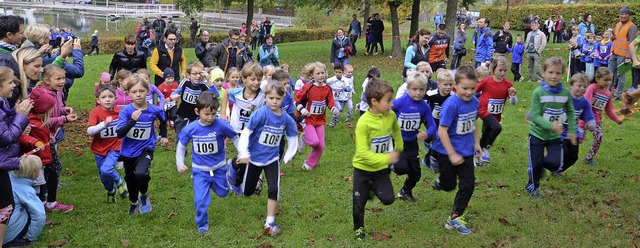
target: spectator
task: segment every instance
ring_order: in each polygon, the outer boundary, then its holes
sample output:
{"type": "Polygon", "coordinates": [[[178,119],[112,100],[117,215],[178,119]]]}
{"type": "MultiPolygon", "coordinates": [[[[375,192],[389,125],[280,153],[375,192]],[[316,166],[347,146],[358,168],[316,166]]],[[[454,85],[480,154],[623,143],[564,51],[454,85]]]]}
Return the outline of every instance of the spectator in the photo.
{"type": "Polygon", "coordinates": [[[349,39],[351,43],[353,48],[352,55],[355,56],[357,55],[357,51],[356,44],[357,40],[361,35],[362,28],[360,23],[357,18],[357,14],[353,14],[352,16],[352,20],[350,24],[350,26],[347,32],[349,35],[349,39]]]}
{"type": "Polygon", "coordinates": [[[114,54],[111,62],[109,68],[109,72],[112,81],[115,77],[117,72],[122,69],[135,72],[139,69],[146,68],[146,62],[145,55],[141,52],[135,49],[136,44],[136,40],[133,35],[129,35],[124,39],[125,45],[125,49],[114,54]]]}
{"type": "Polygon", "coordinates": [[[437,28],[437,34],[429,40],[428,44],[429,48],[430,46],[428,63],[429,63],[434,73],[437,69],[442,68],[446,69],[446,64],[449,57],[449,50],[450,36],[446,32],[446,24],[440,24],[437,28]]]}
{"type": "Polygon", "coordinates": [[[196,20],[192,17],[191,20],[191,24],[189,28],[190,30],[190,40],[193,48],[194,47],[196,46],[196,37],[198,33],[200,26],[196,20]]]}
{"type": "Polygon", "coordinates": [[[554,21],[553,21],[551,16],[549,16],[549,17],[544,23],[542,30],[545,35],[547,39],[547,43],[549,43],[549,39],[554,31],[554,21]]]}
{"type": "Polygon", "coordinates": [[[271,21],[271,26],[270,30],[267,34],[271,35],[271,36],[275,41],[276,31],[276,26],[274,21],[271,21]]]}
{"type": "Polygon", "coordinates": [[[528,63],[528,71],[530,79],[529,81],[535,82],[544,80],[541,73],[541,55],[544,50],[546,46],[546,38],[543,32],[539,31],[539,23],[534,20],[531,24],[532,30],[526,38],[525,43],[525,50],[526,56],[528,63]],[[538,80],[534,80],[536,74],[538,80]],[[534,66],[535,68],[535,75],[534,72],[534,66]]]}
{"type": "Polygon", "coordinates": [[[270,17],[267,16],[265,21],[264,22],[265,36],[269,34],[271,34],[271,30],[272,26],[273,23],[271,22],[270,17]]]}
{"type": "Polygon", "coordinates": [[[255,50],[257,46],[259,39],[259,37],[260,27],[257,25],[255,20],[253,20],[250,28],[251,30],[251,50],[255,50]]]}
{"type": "Polygon", "coordinates": [[[524,27],[524,35],[526,38],[528,34],[531,30],[531,22],[534,21],[534,18],[533,14],[529,14],[528,16],[523,19],[524,27]]]}
{"type": "Polygon", "coordinates": [[[494,50],[493,35],[490,27],[489,26],[490,20],[486,17],[482,17],[477,20],[477,24],[478,32],[475,44],[476,48],[475,61],[475,68],[479,67],[483,65],[488,68],[491,62],[494,50]]]}
{"type": "Polygon", "coordinates": [[[508,50],[507,48],[512,48],[513,46],[513,39],[511,34],[509,33],[510,29],[510,24],[509,22],[505,22],[503,26],[503,30],[498,31],[493,37],[493,40],[495,48],[495,58],[501,57],[507,60],[507,56],[508,50]]]}
{"type": "Polygon", "coordinates": [[[373,54],[373,49],[377,50],[377,45],[380,44],[381,53],[384,55],[385,54],[384,50],[383,39],[384,24],[383,23],[380,19],[379,13],[375,13],[372,20],[371,25],[371,32],[373,36],[372,44],[371,44],[369,52],[369,56],[373,54]]]}
{"type": "Polygon", "coordinates": [[[273,38],[269,35],[268,34],[265,38],[265,44],[262,45],[259,50],[259,64],[263,67],[269,65],[278,66],[279,64],[279,57],[278,48],[273,42],[273,38]]]}
{"type": "Polygon", "coordinates": [[[200,34],[199,41],[195,47],[195,52],[196,56],[199,60],[204,66],[205,67],[209,67],[212,65],[209,65],[206,59],[206,55],[211,46],[211,43],[209,43],[210,35],[208,31],[204,30],[202,30],[200,34]]]}
{"type": "Polygon", "coordinates": [[[158,46],[154,49],[148,66],[155,75],[155,79],[154,82],[156,86],[164,82],[163,73],[164,69],[171,68],[174,72],[181,72],[179,77],[176,73],[174,81],[180,82],[180,75],[184,78],[186,75],[186,60],[180,45],[176,44],[178,39],[176,33],[171,30],[165,31],[164,45],[158,46]]]}
{"type": "Polygon", "coordinates": [[[266,31],[264,23],[264,21],[260,23],[259,30],[259,35],[258,46],[262,46],[263,45],[265,41],[266,31]]]}
{"type": "Polygon", "coordinates": [[[332,41],[331,50],[330,62],[333,69],[334,65],[340,63],[344,65],[349,64],[349,56],[352,50],[352,45],[350,41],[344,34],[344,30],[340,28],[336,31],[336,35],[332,41]]]}
{"type": "Polygon", "coordinates": [[[247,33],[247,31],[246,24],[247,23],[243,22],[241,27],[240,29],[240,33],[248,34],[247,33]]]}
{"type": "Polygon", "coordinates": [[[563,32],[566,27],[566,24],[564,20],[563,16],[559,15],[556,20],[554,24],[554,43],[560,43],[564,42],[563,36],[563,32]]]}
{"type": "Polygon", "coordinates": [[[155,39],[155,43],[158,45],[160,45],[162,40],[163,34],[164,33],[167,26],[166,27],[166,22],[163,20],[161,15],[159,14],[158,13],[156,20],[153,21],[152,27],[154,31],[155,39]]]}
{"type": "Polygon", "coordinates": [[[96,51],[96,55],[99,55],[99,49],[98,44],[99,40],[98,35],[98,30],[94,30],[94,32],[92,35],[90,44],[91,48],[91,49],[87,55],[90,55],[94,50],[96,51]]]}
{"type": "Polygon", "coordinates": [[[436,15],[434,17],[435,26],[436,30],[437,30],[439,26],[442,21],[442,15],[441,17],[440,13],[436,13],[436,15]]]}
{"type": "Polygon", "coordinates": [[[592,15],[588,13],[587,13],[583,16],[582,20],[583,19],[578,25],[579,29],[579,32],[580,36],[585,37],[586,37],[586,33],[589,32],[595,35],[595,28],[593,23],[592,22],[592,15]]]}
{"type": "Polygon", "coordinates": [[[417,69],[417,64],[420,62],[426,62],[429,60],[430,48],[428,43],[431,38],[431,32],[426,29],[421,29],[415,33],[415,34],[410,40],[410,44],[407,48],[405,55],[404,64],[403,77],[406,77],[406,73],[408,69],[417,69]]]}
{"type": "MultiPolygon", "coordinates": [[[[19,77],[20,73],[18,69],[18,65],[15,59],[10,54],[17,49],[17,47],[22,41],[24,37],[24,33],[25,29],[24,20],[22,17],[11,15],[0,16],[0,66],[5,66],[13,70],[15,76],[19,77]]],[[[13,98],[9,101],[12,108],[13,107],[17,98],[13,98]]]]}
{"type": "Polygon", "coordinates": [[[460,67],[462,57],[466,56],[467,51],[466,50],[466,42],[467,36],[466,29],[466,25],[464,22],[460,22],[458,30],[457,29],[455,33],[454,44],[454,51],[453,58],[451,62],[450,69],[452,70],[457,68],[460,67]]]}
{"type": "MultiPolygon", "coordinates": [[[[141,29],[142,31],[142,27],[145,27],[145,31],[146,29],[148,33],[149,32],[152,30],[153,30],[153,25],[149,22],[147,17],[143,17],[142,23],[137,27],[136,32],[136,34],[137,36],[141,29]]],[[[62,38],[66,40],[64,33],[62,38]]],[[[150,37],[153,38],[151,33],[150,32],[150,37]]]]}
{"type": "Polygon", "coordinates": [[[612,85],[615,85],[614,99],[620,99],[625,87],[625,82],[626,78],[624,74],[618,72],[617,68],[624,63],[631,63],[629,52],[629,43],[635,40],[638,35],[638,30],[636,25],[629,19],[630,13],[629,8],[625,6],[619,9],[619,22],[616,24],[614,29],[613,44],[611,51],[612,52],[608,66],[609,70],[612,71],[614,76],[612,85]]]}
{"type": "Polygon", "coordinates": [[[138,47],[137,49],[142,52],[145,56],[145,58],[149,56],[149,48],[150,50],[149,41],[151,40],[149,31],[147,30],[146,26],[142,26],[140,30],[137,35],[138,47]]]}
{"type": "Polygon", "coordinates": [[[165,32],[163,32],[163,34],[170,30],[177,34],[179,31],[178,27],[177,26],[173,21],[172,17],[169,17],[167,22],[167,26],[165,30],[165,32]]]}
{"type": "Polygon", "coordinates": [[[226,73],[230,68],[235,67],[241,70],[246,62],[246,50],[244,46],[240,45],[238,41],[240,33],[238,29],[233,29],[229,31],[229,37],[224,40],[217,45],[207,54],[208,58],[208,62],[210,66],[217,66],[221,69],[226,73]]]}
{"type": "Polygon", "coordinates": [[[570,20],[569,27],[572,27],[576,25],[576,21],[575,18],[573,18],[570,20]]]}
{"type": "Polygon", "coordinates": [[[20,85],[16,85],[13,91],[12,97],[8,99],[10,104],[14,98],[13,104],[19,99],[23,100],[28,98],[28,89],[31,82],[39,80],[40,75],[43,71],[43,64],[42,53],[38,51],[38,49],[34,47],[23,47],[16,50],[12,54],[13,58],[17,61],[19,72],[19,77],[17,77],[20,81],[20,85]]]}

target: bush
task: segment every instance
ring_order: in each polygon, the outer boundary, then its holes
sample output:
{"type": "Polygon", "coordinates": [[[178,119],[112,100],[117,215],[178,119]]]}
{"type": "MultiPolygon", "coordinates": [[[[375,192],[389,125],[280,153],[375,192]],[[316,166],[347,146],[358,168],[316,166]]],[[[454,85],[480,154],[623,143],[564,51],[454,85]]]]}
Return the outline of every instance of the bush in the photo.
{"type": "MultiPolygon", "coordinates": [[[[633,21],[635,13],[640,13],[640,3],[623,3],[618,4],[588,4],[584,5],[580,4],[544,5],[525,5],[514,7],[510,7],[509,12],[509,16],[511,23],[511,29],[524,30],[524,23],[521,21],[531,13],[540,16],[542,23],[550,16],[562,15],[568,26],[571,18],[575,18],[578,25],[578,18],[586,13],[590,13],[593,18],[593,23],[597,32],[601,32],[609,28],[613,28],[619,20],[619,9],[623,6],[629,7],[632,13],[631,18],[633,21]]],[[[480,9],[481,16],[486,16],[491,20],[490,25],[493,28],[501,29],[506,18],[506,6],[499,7],[485,6],[480,9]]]]}

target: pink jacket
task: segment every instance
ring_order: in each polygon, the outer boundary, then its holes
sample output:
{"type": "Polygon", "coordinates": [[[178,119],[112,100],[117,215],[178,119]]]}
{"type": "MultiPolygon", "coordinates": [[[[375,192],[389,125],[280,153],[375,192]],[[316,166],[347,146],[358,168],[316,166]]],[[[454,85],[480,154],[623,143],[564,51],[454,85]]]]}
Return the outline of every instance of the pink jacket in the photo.
{"type": "Polygon", "coordinates": [[[623,119],[616,115],[615,111],[613,107],[612,98],[612,93],[607,89],[600,89],[596,83],[590,84],[585,93],[584,97],[589,100],[595,117],[598,124],[602,123],[602,119],[601,115],[603,110],[604,110],[609,118],[614,121],[618,123],[623,119]]]}

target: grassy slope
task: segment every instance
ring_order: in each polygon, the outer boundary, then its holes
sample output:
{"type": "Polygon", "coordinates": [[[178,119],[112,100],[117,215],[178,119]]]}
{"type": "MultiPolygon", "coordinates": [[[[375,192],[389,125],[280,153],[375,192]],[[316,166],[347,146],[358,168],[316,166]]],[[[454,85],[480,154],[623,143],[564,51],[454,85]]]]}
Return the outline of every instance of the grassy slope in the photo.
{"type": "MultiPolygon", "coordinates": [[[[61,239],[67,239],[72,247],[120,246],[123,242],[139,247],[182,247],[219,246],[254,247],[266,242],[278,247],[298,247],[316,244],[321,247],[344,246],[416,247],[421,246],[538,246],[629,246],[633,240],[640,243],[640,210],[636,148],[638,141],[634,136],[640,128],[636,121],[627,121],[620,128],[609,120],[604,121],[605,140],[597,160],[599,167],[591,167],[579,160],[564,179],[546,178],[541,181],[546,197],[541,201],[531,201],[523,189],[527,179],[527,125],[522,118],[528,109],[531,90],[537,85],[517,82],[520,104],[506,107],[503,120],[504,129],[493,148],[493,165],[476,170],[477,186],[466,215],[476,233],[465,237],[444,229],[443,222],[449,213],[455,193],[433,192],[429,182],[435,177],[431,171],[423,170],[423,180],[414,191],[419,203],[397,202],[390,206],[383,206],[377,201],[369,202],[366,216],[367,230],[389,233],[393,238],[376,242],[369,237],[363,244],[353,241],[351,210],[351,185],[348,179],[352,174],[351,160],[354,150],[352,137],[353,129],[338,128],[326,130],[327,148],[316,171],[301,171],[300,166],[307,153],[296,157],[292,164],[283,166],[281,211],[277,219],[283,225],[284,233],[276,238],[260,237],[266,211],[266,196],[246,198],[230,195],[224,199],[213,196],[209,212],[210,234],[199,238],[194,221],[193,192],[189,175],[181,175],[176,172],[173,148],[158,148],[152,168],[150,191],[153,210],[150,214],[131,217],[126,214],[128,204],[125,200],[112,205],[104,204],[105,192],[102,188],[92,154],[88,148],[90,142],[84,131],[87,114],[78,123],[68,127],[68,138],[61,153],[65,167],[62,178],[64,187],[60,190],[60,201],[75,204],[75,211],[68,213],[55,213],[48,215],[55,225],[46,227],[37,246],[42,246],[61,239]]],[[[87,113],[93,106],[92,89],[101,72],[107,70],[111,55],[86,57],[87,74],[71,88],[69,105],[87,113]]],[[[330,41],[280,43],[281,61],[289,63],[295,76],[305,63],[316,60],[328,61],[330,41]]],[[[397,87],[401,82],[400,77],[402,58],[357,56],[351,59],[354,66],[358,93],[368,67],[375,65],[381,68],[383,78],[397,87]]],[[[580,158],[584,157],[592,138],[588,136],[582,146],[580,158]]],[[[395,189],[399,190],[404,178],[392,175],[395,189]]],[[[556,55],[567,56],[564,52],[545,52],[545,57],[556,55]]],[[[195,60],[193,50],[187,49],[188,61],[195,60]]],[[[359,48],[364,52],[364,43],[359,41],[359,48]]],[[[470,55],[463,63],[470,64],[470,55]]],[[[392,42],[387,41],[388,50],[392,42]]],[[[628,120],[638,117],[634,114],[628,120]]]]}

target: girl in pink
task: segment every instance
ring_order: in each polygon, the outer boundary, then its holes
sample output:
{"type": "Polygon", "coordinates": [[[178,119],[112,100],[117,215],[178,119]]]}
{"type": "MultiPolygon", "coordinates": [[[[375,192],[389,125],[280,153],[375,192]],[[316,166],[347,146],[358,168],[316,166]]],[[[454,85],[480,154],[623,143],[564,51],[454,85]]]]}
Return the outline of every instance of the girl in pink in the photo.
{"type": "MultiPolygon", "coordinates": [[[[101,85],[105,84],[109,84],[111,83],[110,74],[106,72],[102,72],[100,75],[100,78],[98,83],[97,83],[95,87],[95,91],[93,92],[97,92],[101,85]]],[[[96,102],[96,107],[100,106],[98,105],[100,104],[96,102]]]]}
{"type": "Polygon", "coordinates": [[[132,75],[130,71],[122,69],[123,70],[118,70],[118,71],[115,77],[116,81],[115,83],[117,88],[116,89],[116,97],[115,106],[123,107],[127,105],[132,102],[132,101],[131,97],[127,94],[125,88],[126,79],[132,75]]]}
{"type": "MultiPolygon", "coordinates": [[[[229,89],[238,88],[242,88],[242,85],[240,81],[240,72],[237,68],[233,67],[227,71],[226,76],[226,82],[221,86],[224,90],[224,95],[221,97],[222,101],[220,102],[225,102],[224,98],[229,98],[227,93],[229,89]]],[[[233,103],[232,101],[228,101],[228,105],[229,104],[227,113],[232,113],[230,112],[233,108],[233,103]]]]}
{"type": "Polygon", "coordinates": [[[490,149],[493,143],[501,132],[502,128],[500,123],[505,104],[508,98],[510,104],[514,105],[517,103],[516,90],[513,86],[512,82],[508,80],[505,76],[508,70],[507,61],[503,58],[496,58],[491,65],[491,71],[492,77],[487,77],[481,80],[476,86],[476,92],[482,92],[479,100],[480,106],[478,112],[479,116],[483,121],[482,136],[480,140],[480,145],[483,150],[483,154],[480,159],[476,162],[476,166],[481,167],[486,163],[490,163],[490,149]]]}
{"type": "Polygon", "coordinates": [[[612,94],[608,88],[611,84],[613,80],[613,73],[606,67],[601,67],[596,70],[594,79],[586,90],[584,97],[590,102],[596,121],[596,126],[592,133],[594,137],[593,143],[585,159],[588,164],[595,166],[596,162],[593,160],[597,153],[603,140],[602,119],[601,115],[604,110],[607,116],[612,120],[619,124],[621,124],[623,120],[621,117],[617,116],[613,107],[612,98],[612,94]]]}
{"type": "Polygon", "coordinates": [[[305,143],[312,147],[309,157],[304,162],[302,168],[306,170],[313,170],[317,165],[325,147],[324,130],[324,126],[326,123],[326,117],[325,110],[329,107],[335,116],[339,114],[337,107],[336,109],[331,87],[326,84],[326,66],[318,61],[311,64],[312,71],[311,81],[303,87],[300,92],[296,95],[295,100],[300,115],[306,117],[305,121],[306,125],[304,127],[305,135],[303,139],[305,143]]]}

